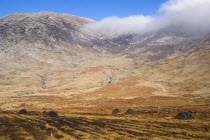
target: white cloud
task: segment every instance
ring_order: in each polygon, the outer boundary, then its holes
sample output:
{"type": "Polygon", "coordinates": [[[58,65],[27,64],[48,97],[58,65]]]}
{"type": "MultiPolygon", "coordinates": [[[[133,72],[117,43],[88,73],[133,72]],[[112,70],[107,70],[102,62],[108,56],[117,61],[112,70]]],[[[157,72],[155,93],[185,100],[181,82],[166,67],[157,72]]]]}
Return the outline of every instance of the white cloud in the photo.
{"type": "Polygon", "coordinates": [[[104,34],[107,35],[119,35],[131,33],[135,33],[142,34],[157,31],[161,29],[169,27],[178,28],[191,34],[203,34],[210,33],[210,0],[170,0],[165,3],[163,3],[157,12],[152,16],[136,15],[123,18],[115,17],[108,17],[100,21],[92,23],[85,25],[84,29],[91,32],[104,34]]]}

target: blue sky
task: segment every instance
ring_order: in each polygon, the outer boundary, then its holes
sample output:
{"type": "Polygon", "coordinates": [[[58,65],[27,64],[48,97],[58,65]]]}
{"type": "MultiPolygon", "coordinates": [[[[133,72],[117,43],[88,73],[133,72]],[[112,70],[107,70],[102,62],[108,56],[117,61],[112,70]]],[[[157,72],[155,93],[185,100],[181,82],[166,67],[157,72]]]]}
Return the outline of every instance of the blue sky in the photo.
{"type": "Polygon", "coordinates": [[[66,13],[89,18],[96,20],[98,20],[111,16],[125,17],[133,15],[141,15],[139,14],[147,15],[151,15],[153,14],[157,11],[161,4],[165,2],[167,0],[0,0],[0,17],[11,14],[16,13],[27,13],[36,12],[47,11],[61,13],[66,13]]]}

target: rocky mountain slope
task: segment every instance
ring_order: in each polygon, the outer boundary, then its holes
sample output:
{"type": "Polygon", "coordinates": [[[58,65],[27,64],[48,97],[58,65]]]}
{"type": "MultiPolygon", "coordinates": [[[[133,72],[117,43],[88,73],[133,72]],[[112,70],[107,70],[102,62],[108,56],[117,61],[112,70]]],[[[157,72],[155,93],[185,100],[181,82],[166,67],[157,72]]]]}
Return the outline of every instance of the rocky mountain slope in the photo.
{"type": "MultiPolygon", "coordinates": [[[[209,78],[210,60],[209,56],[210,48],[210,37],[193,37],[181,32],[165,30],[160,31],[143,35],[132,34],[113,37],[111,38],[103,35],[88,33],[82,30],[83,25],[95,21],[71,15],[46,12],[32,13],[15,14],[0,18],[0,96],[2,97],[22,97],[21,100],[14,105],[3,103],[5,108],[19,105],[31,96],[31,102],[37,107],[41,101],[33,100],[33,97],[44,97],[49,95],[72,100],[67,103],[72,106],[97,105],[100,101],[101,105],[109,105],[121,103],[133,104],[146,98],[153,100],[160,100],[152,97],[155,96],[162,96],[177,97],[171,103],[184,99],[187,96],[194,101],[194,97],[205,98],[209,99],[209,78]]],[[[44,102],[41,106],[45,106],[44,102]]]]}
{"type": "Polygon", "coordinates": [[[1,58],[9,65],[20,67],[38,65],[42,63],[49,64],[58,65],[65,64],[71,67],[83,61],[83,58],[94,58],[95,55],[98,55],[94,49],[89,44],[91,36],[81,32],[80,27],[88,23],[93,22],[93,20],[88,19],[66,14],[60,14],[45,12],[40,13],[33,13],[15,14],[4,17],[0,19],[0,38],[1,58]]]}

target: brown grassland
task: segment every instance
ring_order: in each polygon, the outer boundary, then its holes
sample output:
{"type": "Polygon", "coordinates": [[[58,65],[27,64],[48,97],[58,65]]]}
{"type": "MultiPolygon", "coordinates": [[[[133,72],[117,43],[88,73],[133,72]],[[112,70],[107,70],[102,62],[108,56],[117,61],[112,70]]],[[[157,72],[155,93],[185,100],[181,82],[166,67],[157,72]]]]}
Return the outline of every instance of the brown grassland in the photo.
{"type": "Polygon", "coordinates": [[[160,108],[154,107],[148,107],[134,108],[137,113],[130,115],[126,115],[123,113],[127,108],[120,108],[121,113],[116,115],[111,115],[110,110],[112,109],[107,107],[104,111],[100,108],[92,107],[81,108],[63,109],[58,109],[59,117],[51,118],[43,115],[43,110],[29,111],[27,115],[23,115],[17,114],[17,111],[1,111],[0,116],[0,140],[21,140],[30,139],[34,140],[55,139],[94,139],[92,140],[98,139],[129,140],[127,139],[142,140],[151,139],[156,140],[169,139],[167,140],[179,139],[206,140],[210,139],[210,135],[209,131],[210,127],[210,106],[206,105],[199,105],[195,106],[165,107],[160,108]],[[196,118],[193,120],[176,120],[173,118],[178,112],[184,110],[190,110],[196,118]],[[95,113],[97,109],[99,113],[95,113]]]}

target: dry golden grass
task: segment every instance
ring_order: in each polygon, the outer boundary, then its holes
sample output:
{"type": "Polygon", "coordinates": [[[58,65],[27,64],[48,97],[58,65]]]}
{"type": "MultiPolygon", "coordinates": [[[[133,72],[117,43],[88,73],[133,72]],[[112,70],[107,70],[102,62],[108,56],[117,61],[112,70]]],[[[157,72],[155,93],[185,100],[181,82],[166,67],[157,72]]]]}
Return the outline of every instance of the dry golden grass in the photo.
{"type": "MultiPolygon", "coordinates": [[[[93,139],[91,140],[98,139],[102,140],[104,139],[117,140],[115,139],[124,140],[131,139],[135,140],[140,139],[155,139],[168,140],[179,139],[186,140],[190,139],[201,140],[206,140],[210,139],[210,135],[209,131],[210,127],[210,119],[209,121],[210,112],[203,109],[204,107],[209,108],[209,106],[195,106],[192,110],[196,118],[195,120],[176,120],[172,118],[180,108],[166,108],[162,109],[157,112],[154,107],[147,108],[143,108],[139,109],[137,114],[129,115],[124,115],[125,108],[121,110],[121,114],[116,115],[112,115],[105,113],[100,113],[96,114],[91,112],[93,112],[93,108],[88,108],[89,113],[85,112],[75,113],[70,113],[72,110],[63,109],[57,110],[59,114],[59,117],[52,118],[44,116],[41,110],[39,111],[31,111],[26,115],[18,115],[16,112],[18,111],[5,111],[0,113],[0,139],[17,140],[30,139],[34,140],[53,139],[59,139],[63,140],[70,139],[93,139]],[[194,112],[197,110],[199,112],[194,112]]],[[[96,112],[98,108],[94,108],[96,112]]]]}

